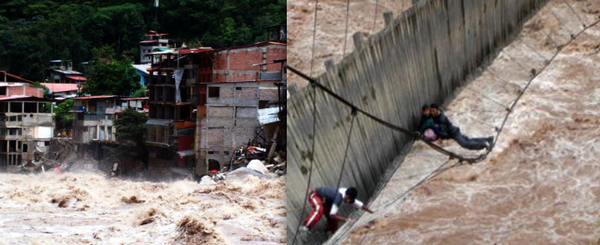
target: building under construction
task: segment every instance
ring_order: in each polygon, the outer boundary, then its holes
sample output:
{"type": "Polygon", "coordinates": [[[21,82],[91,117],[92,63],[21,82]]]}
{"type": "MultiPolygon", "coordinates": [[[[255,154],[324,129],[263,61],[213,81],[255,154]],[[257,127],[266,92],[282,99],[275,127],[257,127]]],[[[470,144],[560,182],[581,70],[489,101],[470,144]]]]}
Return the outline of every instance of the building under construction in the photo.
{"type": "Polygon", "coordinates": [[[192,49],[173,49],[149,53],[152,66],[149,70],[149,116],[146,143],[150,148],[149,164],[150,168],[172,166],[196,168],[196,175],[203,175],[220,169],[231,161],[235,149],[251,141],[260,130],[257,110],[269,107],[281,107],[281,98],[285,98],[285,70],[283,66],[286,56],[286,44],[278,42],[260,42],[252,45],[219,49],[202,48],[192,49]]]}

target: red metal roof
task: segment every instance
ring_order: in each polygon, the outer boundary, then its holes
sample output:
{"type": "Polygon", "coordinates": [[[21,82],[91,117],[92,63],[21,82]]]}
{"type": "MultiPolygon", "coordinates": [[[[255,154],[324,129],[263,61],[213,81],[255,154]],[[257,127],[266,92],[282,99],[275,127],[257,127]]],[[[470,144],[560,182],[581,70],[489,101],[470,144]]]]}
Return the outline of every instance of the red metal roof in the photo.
{"type": "Polygon", "coordinates": [[[187,54],[192,53],[192,54],[196,53],[200,53],[205,52],[214,51],[211,49],[183,49],[185,50],[180,50],[179,53],[182,54],[187,54]]]}
{"type": "Polygon", "coordinates": [[[78,81],[86,81],[88,80],[84,77],[80,76],[66,76],[66,78],[78,81]]]}
{"type": "Polygon", "coordinates": [[[30,84],[34,83],[34,82],[23,78],[9,73],[4,71],[0,71],[1,72],[6,73],[7,76],[10,77],[14,78],[20,81],[21,82],[30,83],[30,84]]]}
{"type": "Polygon", "coordinates": [[[83,100],[94,99],[111,98],[118,97],[114,95],[98,95],[96,96],[90,96],[82,97],[78,97],[72,98],[75,100],[83,100]]]}
{"type": "Polygon", "coordinates": [[[0,97],[0,101],[19,100],[40,101],[53,101],[55,100],[46,99],[32,96],[28,96],[18,95],[16,96],[6,96],[0,97]]]}
{"type": "Polygon", "coordinates": [[[131,98],[124,98],[120,100],[126,101],[141,100],[147,100],[150,98],[148,97],[135,97],[131,98]]]}
{"type": "Polygon", "coordinates": [[[65,92],[72,91],[77,91],[78,89],[77,84],[75,83],[40,83],[43,85],[47,87],[50,91],[50,92],[55,93],[65,92]]]}

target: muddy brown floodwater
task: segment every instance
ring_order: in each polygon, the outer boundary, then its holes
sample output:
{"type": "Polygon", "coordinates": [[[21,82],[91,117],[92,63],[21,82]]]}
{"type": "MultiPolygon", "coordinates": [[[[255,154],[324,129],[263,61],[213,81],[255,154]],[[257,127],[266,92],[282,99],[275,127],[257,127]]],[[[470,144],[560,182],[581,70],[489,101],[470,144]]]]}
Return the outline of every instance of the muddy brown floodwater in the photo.
{"type": "Polygon", "coordinates": [[[230,180],[218,182],[214,184],[199,184],[193,181],[159,182],[139,182],[117,179],[108,179],[97,173],[74,173],[56,174],[48,172],[36,175],[0,174],[0,244],[249,244],[286,244],[285,214],[285,178],[273,179],[261,179],[251,176],[241,180],[230,180]]]}
{"type": "MultiPolygon", "coordinates": [[[[325,71],[324,62],[331,58],[336,64],[342,59],[346,21],[346,0],[329,0],[327,1],[319,1],[316,33],[314,61],[312,75],[316,77],[325,71]]],[[[288,64],[309,75],[312,55],[315,0],[288,0],[287,5],[288,47],[288,64]]],[[[346,42],[346,55],[354,49],[352,34],[359,32],[370,34],[380,31],[384,24],[383,13],[391,10],[395,16],[412,5],[412,0],[351,0],[350,5],[348,23],[348,30],[346,42]]],[[[289,72],[288,77],[288,84],[304,87],[308,82],[289,72]]]]}
{"type": "MultiPolygon", "coordinates": [[[[344,244],[596,244],[600,237],[600,24],[588,30],[564,49],[543,73],[537,77],[511,115],[494,151],[486,160],[474,165],[462,165],[445,172],[410,193],[406,200],[397,202],[388,209],[376,210],[399,194],[396,191],[406,179],[400,169],[373,203],[376,214],[363,216],[361,220],[375,220],[354,230],[345,240],[344,244]]],[[[543,66],[543,57],[551,57],[554,51],[552,42],[566,43],[571,33],[579,32],[582,28],[581,22],[562,1],[552,1],[529,21],[516,41],[505,48],[483,74],[466,86],[448,106],[447,115],[469,136],[485,136],[494,134],[493,125],[499,125],[504,115],[503,108],[480,95],[491,97],[508,106],[527,81],[528,72],[512,61],[507,55],[517,60],[528,69],[543,66]],[[563,19],[565,25],[561,27],[553,13],[563,19]],[[544,35],[550,33],[551,40],[544,35]]],[[[421,144],[415,144],[403,166],[420,164],[424,166],[434,161],[442,162],[446,159],[421,144]]],[[[588,25],[600,18],[600,1],[594,0],[568,1],[588,25]]],[[[446,142],[444,146],[460,152],[455,142],[446,142]]]]}

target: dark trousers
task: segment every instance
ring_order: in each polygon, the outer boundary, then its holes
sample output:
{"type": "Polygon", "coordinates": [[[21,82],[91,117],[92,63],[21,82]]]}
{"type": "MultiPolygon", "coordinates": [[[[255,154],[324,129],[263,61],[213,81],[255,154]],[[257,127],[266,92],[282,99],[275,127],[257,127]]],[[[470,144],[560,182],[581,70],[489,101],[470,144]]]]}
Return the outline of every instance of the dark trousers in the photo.
{"type": "Polygon", "coordinates": [[[488,140],[488,138],[470,138],[462,134],[462,133],[458,132],[453,138],[461,147],[471,150],[480,150],[485,148],[486,147],[486,143],[488,140]]]}

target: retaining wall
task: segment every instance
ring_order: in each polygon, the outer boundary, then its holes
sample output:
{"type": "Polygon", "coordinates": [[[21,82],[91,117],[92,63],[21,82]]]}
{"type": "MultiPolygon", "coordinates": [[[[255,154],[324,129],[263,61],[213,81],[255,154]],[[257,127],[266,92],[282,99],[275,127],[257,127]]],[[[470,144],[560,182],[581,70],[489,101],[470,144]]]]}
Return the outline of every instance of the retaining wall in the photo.
{"type": "MultiPolygon", "coordinates": [[[[349,54],[337,65],[318,78],[319,82],[355,104],[385,120],[415,130],[422,103],[441,103],[450,97],[455,89],[467,82],[468,76],[476,73],[476,69],[494,57],[518,32],[524,22],[544,4],[547,0],[422,0],[392,21],[381,31],[358,43],[355,50],[349,54]]],[[[307,86],[304,90],[289,99],[289,125],[287,198],[288,243],[291,243],[302,213],[310,166],[310,158],[315,158],[310,185],[311,189],[322,186],[336,186],[341,169],[351,120],[351,110],[323,92],[307,86]],[[316,118],[316,131],[313,135],[313,95],[317,103],[316,118]],[[310,152],[314,134],[315,141],[315,152],[310,152]]],[[[359,114],[355,123],[341,186],[357,186],[360,200],[369,200],[376,189],[383,175],[399,152],[411,144],[411,138],[383,126],[359,114]]],[[[354,38],[360,40],[360,34],[354,38]]]]}

